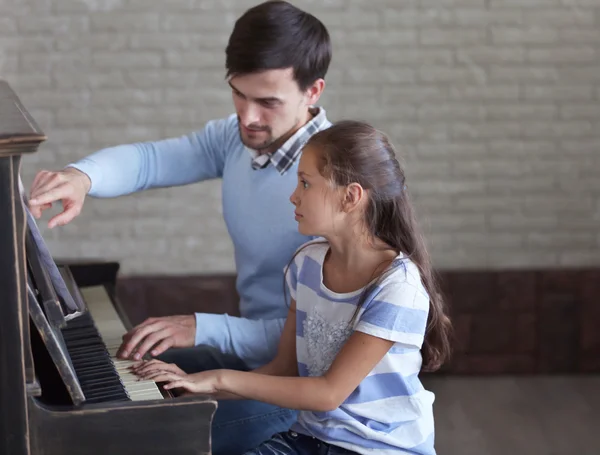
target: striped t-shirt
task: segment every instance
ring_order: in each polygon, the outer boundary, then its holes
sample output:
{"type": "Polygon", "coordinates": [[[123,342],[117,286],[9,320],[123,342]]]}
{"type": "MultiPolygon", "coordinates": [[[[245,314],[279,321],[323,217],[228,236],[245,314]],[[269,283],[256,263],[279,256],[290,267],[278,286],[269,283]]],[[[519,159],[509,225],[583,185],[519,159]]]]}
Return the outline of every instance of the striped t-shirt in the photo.
{"type": "Polygon", "coordinates": [[[420,350],[423,342],[429,307],[429,298],[422,284],[416,265],[401,255],[394,260],[391,271],[366,297],[352,327],[348,326],[354,314],[362,290],[342,294],[331,291],[323,284],[322,265],[330,245],[321,239],[309,243],[297,254],[286,275],[287,283],[297,308],[296,346],[299,376],[321,376],[327,371],[342,346],[354,330],[396,342],[389,351],[339,408],[330,412],[317,412],[301,411],[292,430],[362,454],[434,454],[433,393],[424,389],[419,377],[422,361],[420,350]]]}

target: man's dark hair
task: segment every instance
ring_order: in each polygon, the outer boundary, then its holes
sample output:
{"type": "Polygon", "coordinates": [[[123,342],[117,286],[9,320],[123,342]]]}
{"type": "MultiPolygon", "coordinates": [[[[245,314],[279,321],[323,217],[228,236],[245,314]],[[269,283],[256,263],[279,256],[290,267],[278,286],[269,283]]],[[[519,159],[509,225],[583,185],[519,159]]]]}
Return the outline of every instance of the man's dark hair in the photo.
{"type": "Polygon", "coordinates": [[[249,9],[237,20],[226,48],[226,63],[227,77],[248,74],[262,70],[292,68],[295,79],[301,91],[305,90],[319,78],[324,78],[330,64],[332,51],[329,33],[323,23],[311,14],[305,12],[285,1],[267,1],[249,9]]]}

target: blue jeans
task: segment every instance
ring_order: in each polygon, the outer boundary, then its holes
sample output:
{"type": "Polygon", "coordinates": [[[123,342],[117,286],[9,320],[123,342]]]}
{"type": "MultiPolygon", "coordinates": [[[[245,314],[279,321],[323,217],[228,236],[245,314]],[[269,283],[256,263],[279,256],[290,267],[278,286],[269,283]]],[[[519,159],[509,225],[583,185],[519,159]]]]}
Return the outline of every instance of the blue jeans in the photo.
{"type": "MultiPolygon", "coordinates": [[[[213,455],[239,455],[250,449],[257,447],[277,433],[288,430],[297,418],[297,411],[282,408],[272,405],[252,400],[220,400],[213,421],[211,434],[213,455]]],[[[215,369],[231,369],[245,371],[249,370],[246,364],[236,356],[224,354],[213,347],[201,345],[192,348],[170,349],[158,357],[162,361],[176,364],[187,373],[192,373],[215,369]]]]}
{"type": "Polygon", "coordinates": [[[355,452],[323,442],[318,439],[291,431],[287,431],[276,435],[256,448],[247,452],[243,455],[344,455],[357,454],[355,452]]]}

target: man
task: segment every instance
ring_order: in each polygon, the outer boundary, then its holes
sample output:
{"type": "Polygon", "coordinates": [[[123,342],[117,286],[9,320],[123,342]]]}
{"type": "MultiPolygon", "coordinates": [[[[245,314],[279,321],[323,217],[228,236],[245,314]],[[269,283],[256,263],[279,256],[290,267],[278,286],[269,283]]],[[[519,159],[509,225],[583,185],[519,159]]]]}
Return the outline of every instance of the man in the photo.
{"type": "MultiPolygon", "coordinates": [[[[226,68],[236,113],[226,118],[209,122],[199,131],[180,137],[160,141],[117,146],[101,150],[57,172],[40,171],[35,178],[31,188],[30,209],[37,218],[54,202],[61,201],[65,210],[48,221],[50,228],[68,223],[80,213],[87,194],[97,197],[115,197],[150,188],[189,184],[213,178],[222,178],[223,214],[234,247],[241,318],[212,314],[200,314],[147,319],[125,336],[119,355],[124,358],[139,358],[148,352],[189,372],[218,368],[253,369],[265,364],[274,356],[288,309],[283,294],[283,270],[297,247],[309,239],[298,233],[289,198],[297,183],[296,168],[301,148],[311,135],[330,126],[324,109],[315,106],[325,86],[324,80],[331,58],[331,46],[328,31],[317,18],[283,1],[269,1],[249,9],[237,20],[226,49],[226,68]]],[[[239,453],[256,446],[276,433],[288,429],[295,418],[295,412],[258,402],[233,400],[220,402],[213,424],[213,454],[239,453]]]]}

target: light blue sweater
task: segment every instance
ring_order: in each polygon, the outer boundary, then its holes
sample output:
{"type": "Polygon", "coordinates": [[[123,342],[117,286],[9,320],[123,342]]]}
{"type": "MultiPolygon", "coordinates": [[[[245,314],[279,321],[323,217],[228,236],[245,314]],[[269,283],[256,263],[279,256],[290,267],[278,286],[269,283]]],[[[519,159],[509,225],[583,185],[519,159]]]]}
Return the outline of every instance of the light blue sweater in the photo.
{"type": "Polygon", "coordinates": [[[237,281],[236,286],[240,299],[241,318],[224,315],[197,313],[196,318],[196,345],[207,344],[240,357],[252,369],[269,361],[276,353],[279,339],[288,310],[283,293],[284,281],[283,270],[299,246],[310,239],[299,234],[289,198],[297,183],[297,161],[283,176],[271,165],[263,169],[252,170],[250,154],[240,140],[236,114],[227,118],[208,122],[202,130],[177,138],[113,147],[101,150],[71,165],[87,174],[92,183],[89,195],[97,197],[115,197],[150,188],[184,185],[209,179],[222,178],[222,195],[224,219],[234,246],[237,281]]]}

